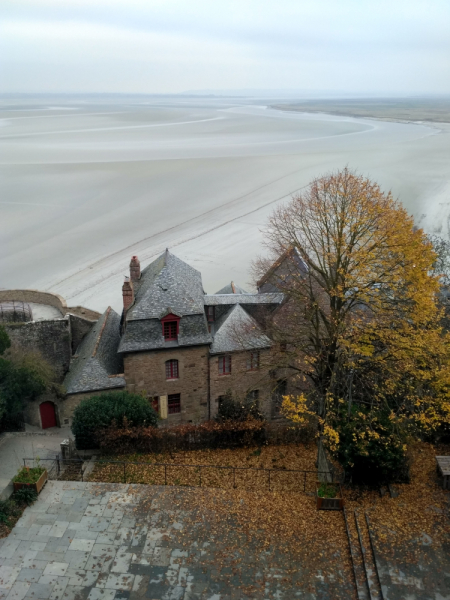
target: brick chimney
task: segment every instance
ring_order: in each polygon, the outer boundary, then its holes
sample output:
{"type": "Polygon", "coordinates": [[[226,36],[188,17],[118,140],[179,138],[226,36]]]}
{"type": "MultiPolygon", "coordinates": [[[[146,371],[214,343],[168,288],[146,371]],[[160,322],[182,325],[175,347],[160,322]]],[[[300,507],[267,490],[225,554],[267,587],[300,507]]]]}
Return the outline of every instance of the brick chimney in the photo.
{"type": "Polygon", "coordinates": [[[137,256],[132,256],[130,263],[130,277],[131,281],[136,281],[140,279],[141,273],[140,266],[140,262],[137,256]]]}
{"type": "Polygon", "coordinates": [[[125,276],[125,280],[122,287],[123,301],[123,307],[125,314],[129,308],[133,304],[134,298],[134,293],[133,286],[132,282],[129,277],[125,276]]]}

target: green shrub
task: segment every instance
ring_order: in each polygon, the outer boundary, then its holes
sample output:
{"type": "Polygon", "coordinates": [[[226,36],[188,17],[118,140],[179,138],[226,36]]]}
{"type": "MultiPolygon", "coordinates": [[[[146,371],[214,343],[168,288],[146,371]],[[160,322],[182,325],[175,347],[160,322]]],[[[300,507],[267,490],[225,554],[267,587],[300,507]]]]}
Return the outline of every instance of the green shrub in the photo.
{"type": "Polygon", "coordinates": [[[40,467],[23,467],[13,479],[13,482],[21,483],[25,483],[29,484],[36,483],[44,472],[46,468],[40,467]]]}
{"type": "Polygon", "coordinates": [[[24,503],[30,505],[34,503],[37,499],[38,495],[34,489],[30,487],[23,487],[16,491],[14,495],[15,502],[24,503]]]}
{"type": "Polygon", "coordinates": [[[330,483],[321,483],[318,489],[317,493],[319,497],[324,498],[335,498],[337,497],[339,492],[339,488],[336,484],[330,483]]]}
{"type": "Polygon", "coordinates": [[[114,423],[120,428],[125,423],[130,426],[146,426],[156,427],[158,418],[156,413],[151,406],[148,400],[139,395],[124,391],[120,392],[111,392],[91,397],[81,401],[74,411],[72,430],[75,436],[77,449],[94,448],[98,446],[97,434],[114,423]]]}
{"type": "Polygon", "coordinates": [[[20,508],[17,505],[11,498],[6,500],[0,500],[0,523],[6,524],[7,526],[11,526],[10,518],[19,516],[21,512],[20,508]]]}
{"type": "Polygon", "coordinates": [[[224,395],[219,404],[216,420],[219,422],[232,421],[237,421],[241,422],[249,419],[264,420],[259,410],[258,401],[248,397],[241,399],[232,394],[231,390],[227,390],[226,394],[224,395]]]}

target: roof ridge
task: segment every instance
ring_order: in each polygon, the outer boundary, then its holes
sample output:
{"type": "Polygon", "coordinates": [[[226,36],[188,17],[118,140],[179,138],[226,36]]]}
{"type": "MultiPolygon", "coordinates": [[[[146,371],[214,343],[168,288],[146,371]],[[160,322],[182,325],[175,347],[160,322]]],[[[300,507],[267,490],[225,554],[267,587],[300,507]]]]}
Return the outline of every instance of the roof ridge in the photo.
{"type": "Polygon", "coordinates": [[[95,347],[93,353],[91,357],[93,358],[95,357],[98,350],[99,345],[109,316],[112,310],[110,306],[109,306],[106,312],[106,314],[104,322],[99,333],[95,347]]]}

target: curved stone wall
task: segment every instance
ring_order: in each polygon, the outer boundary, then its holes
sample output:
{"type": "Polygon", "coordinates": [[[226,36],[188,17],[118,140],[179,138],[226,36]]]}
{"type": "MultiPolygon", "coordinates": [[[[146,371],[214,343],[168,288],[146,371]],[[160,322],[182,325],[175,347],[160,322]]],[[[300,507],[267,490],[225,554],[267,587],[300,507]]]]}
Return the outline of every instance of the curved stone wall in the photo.
{"type": "Polygon", "coordinates": [[[17,289],[15,290],[0,290],[0,302],[11,301],[19,301],[49,305],[54,307],[61,311],[62,316],[66,313],[67,305],[65,299],[56,294],[34,290],[21,290],[17,289]]]}

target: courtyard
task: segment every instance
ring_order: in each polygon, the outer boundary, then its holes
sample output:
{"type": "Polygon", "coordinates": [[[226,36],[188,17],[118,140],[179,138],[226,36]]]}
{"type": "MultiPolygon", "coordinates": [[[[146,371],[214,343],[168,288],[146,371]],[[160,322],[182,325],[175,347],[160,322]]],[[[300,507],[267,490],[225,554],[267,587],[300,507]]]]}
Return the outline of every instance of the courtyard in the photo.
{"type": "Polygon", "coordinates": [[[151,600],[241,600],[253,598],[354,598],[341,514],[323,516],[314,509],[313,499],[296,495],[287,498],[287,511],[305,510],[307,519],[315,519],[318,537],[329,528],[328,543],[316,545],[306,532],[303,541],[297,538],[302,529],[294,526],[293,531],[282,531],[288,524],[282,517],[272,524],[275,536],[268,538],[263,518],[260,532],[256,516],[271,497],[242,491],[238,498],[223,490],[202,490],[172,487],[76,482],[49,481],[35,504],[27,508],[8,537],[0,541],[0,598],[11,600],[33,599],[52,600],[104,600],[145,598],[151,600]],[[303,557],[300,561],[296,548],[300,549],[303,557]]]}

